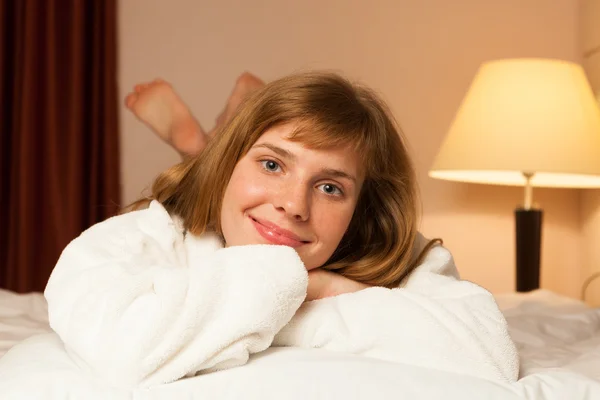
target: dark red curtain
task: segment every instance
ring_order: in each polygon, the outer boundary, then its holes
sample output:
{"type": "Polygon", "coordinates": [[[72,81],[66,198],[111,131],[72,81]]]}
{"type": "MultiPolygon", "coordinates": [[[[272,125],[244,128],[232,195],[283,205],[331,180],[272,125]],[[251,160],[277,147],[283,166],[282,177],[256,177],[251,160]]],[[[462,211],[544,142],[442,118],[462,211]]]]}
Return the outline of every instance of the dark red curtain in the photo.
{"type": "Polygon", "coordinates": [[[88,227],[117,213],[119,206],[119,155],[116,42],[116,0],[0,0],[0,287],[19,292],[42,291],[61,252],[68,243],[88,227]]]}

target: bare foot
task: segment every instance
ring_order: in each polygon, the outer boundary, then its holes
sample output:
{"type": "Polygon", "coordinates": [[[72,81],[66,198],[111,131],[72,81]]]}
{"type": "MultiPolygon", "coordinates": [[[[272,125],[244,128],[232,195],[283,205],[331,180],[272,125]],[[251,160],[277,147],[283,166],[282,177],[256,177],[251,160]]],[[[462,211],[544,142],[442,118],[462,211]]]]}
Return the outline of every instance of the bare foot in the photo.
{"type": "Polygon", "coordinates": [[[238,77],[235,85],[227,101],[225,108],[217,118],[215,128],[209,133],[209,137],[213,137],[216,131],[232,118],[240,105],[248,95],[264,86],[266,84],[260,79],[251,73],[245,72],[238,77]]]}
{"type": "Polygon", "coordinates": [[[188,108],[169,83],[158,79],[148,83],[136,85],[133,92],[126,96],[125,103],[128,109],[132,111],[134,115],[151,129],[162,139],[171,145],[182,155],[195,155],[202,151],[207,141],[207,136],[188,108]]]}

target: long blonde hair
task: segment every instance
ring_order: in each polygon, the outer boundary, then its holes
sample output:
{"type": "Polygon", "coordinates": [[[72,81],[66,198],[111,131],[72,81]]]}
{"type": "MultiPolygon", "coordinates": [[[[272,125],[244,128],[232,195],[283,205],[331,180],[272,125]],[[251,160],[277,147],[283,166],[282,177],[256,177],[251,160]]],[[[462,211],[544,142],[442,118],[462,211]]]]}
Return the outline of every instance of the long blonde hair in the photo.
{"type": "Polygon", "coordinates": [[[373,285],[395,287],[413,270],[434,242],[430,242],[418,257],[411,257],[417,232],[416,179],[412,164],[400,134],[400,130],[387,107],[374,92],[333,73],[323,72],[311,72],[291,75],[270,83],[250,96],[242,105],[236,114],[215,136],[200,155],[188,159],[159,175],[153,184],[151,196],[133,204],[136,209],[155,198],[173,215],[180,216],[187,231],[197,236],[209,230],[221,234],[220,223],[221,205],[225,190],[236,165],[263,133],[270,128],[291,122],[300,124],[290,139],[316,149],[350,146],[357,153],[364,168],[365,178],[358,202],[348,229],[338,247],[323,268],[333,270],[353,280],[373,285]]]}

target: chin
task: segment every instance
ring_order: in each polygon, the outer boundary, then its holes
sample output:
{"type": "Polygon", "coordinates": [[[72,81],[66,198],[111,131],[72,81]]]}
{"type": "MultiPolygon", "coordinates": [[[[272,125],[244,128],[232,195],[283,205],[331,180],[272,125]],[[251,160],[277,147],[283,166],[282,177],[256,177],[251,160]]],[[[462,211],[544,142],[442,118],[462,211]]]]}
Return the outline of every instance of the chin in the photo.
{"type": "MultiPolygon", "coordinates": [[[[323,266],[325,264],[321,263],[317,264],[313,262],[305,262],[303,259],[303,262],[307,271],[313,270],[319,268],[323,266]]],[[[301,258],[302,260],[302,256],[300,256],[301,258]]]]}

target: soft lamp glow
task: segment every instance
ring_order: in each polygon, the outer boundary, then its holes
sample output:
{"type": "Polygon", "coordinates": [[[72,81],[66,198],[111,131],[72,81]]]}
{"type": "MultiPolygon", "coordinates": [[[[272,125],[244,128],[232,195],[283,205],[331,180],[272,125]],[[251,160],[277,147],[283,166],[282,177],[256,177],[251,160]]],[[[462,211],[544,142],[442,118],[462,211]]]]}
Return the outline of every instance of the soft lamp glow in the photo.
{"type": "Polygon", "coordinates": [[[600,110],[581,66],[565,61],[542,59],[510,59],[488,62],[481,66],[461,105],[431,169],[430,176],[435,178],[466,182],[522,186],[527,183],[523,173],[531,175],[531,186],[585,188],[600,187],[600,110]]]}
{"type": "Polygon", "coordinates": [[[533,206],[532,186],[584,188],[600,187],[600,111],[582,67],[565,61],[541,59],[509,59],[485,63],[480,68],[460,107],[430,172],[430,177],[466,182],[526,186],[523,206],[515,209],[516,245],[516,290],[522,292],[539,289],[540,279],[541,242],[543,211],[533,206]]]}

